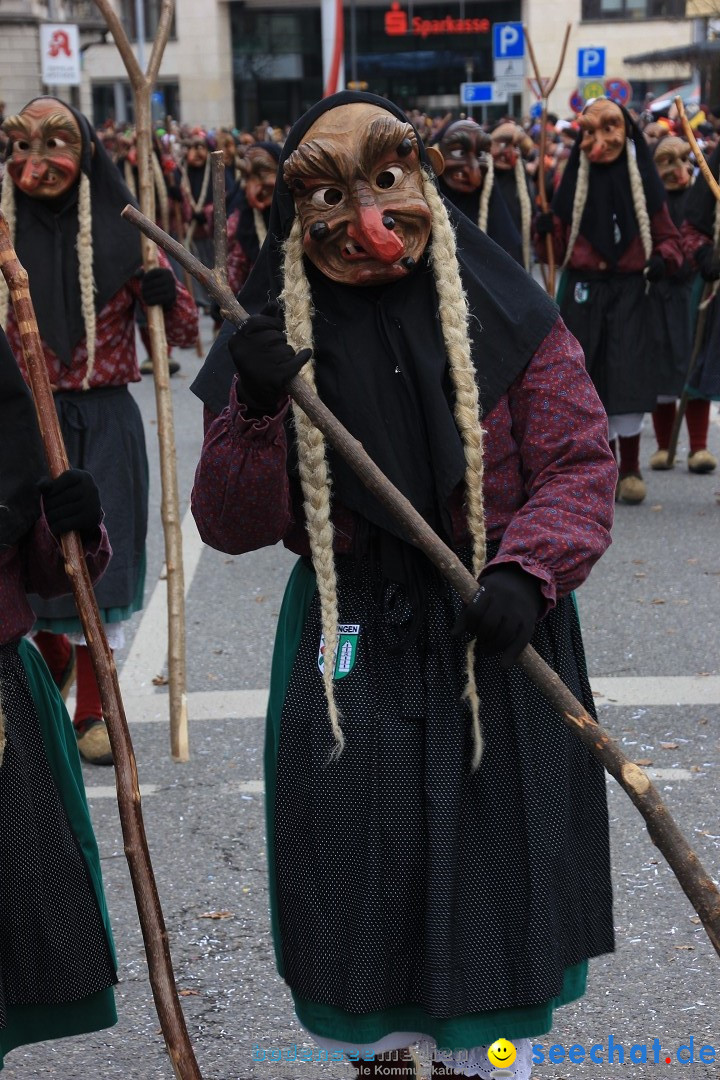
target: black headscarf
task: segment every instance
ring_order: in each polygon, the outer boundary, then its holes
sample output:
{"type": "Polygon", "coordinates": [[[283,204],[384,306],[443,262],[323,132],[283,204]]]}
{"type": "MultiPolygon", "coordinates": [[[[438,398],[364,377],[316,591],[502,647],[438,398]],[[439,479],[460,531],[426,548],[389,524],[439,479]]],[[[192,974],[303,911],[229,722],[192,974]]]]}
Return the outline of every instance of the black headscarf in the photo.
{"type": "MultiPolygon", "coordinates": [[[[498,185],[493,184],[488,206],[487,235],[518,263],[523,266],[523,250],[521,237],[508,209],[505,199],[498,185]]],[[[442,175],[439,179],[439,188],[445,199],[450,202],[476,225],[478,224],[480,200],[482,193],[481,189],[468,193],[455,191],[445,184],[442,175]]]]}
{"type": "MultiPolygon", "coordinates": [[[[27,271],[41,337],[65,366],[70,366],[73,350],[85,335],[79,280],[77,247],[79,182],[56,201],[28,197],[17,187],[15,192],[17,223],[15,245],[20,260],[27,271]]],[[[70,110],[79,126],[82,138],[81,170],[89,178],[91,186],[92,232],[94,258],[95,308],[98,313],[127,281],[141,269],[142,262],[139,231],[119,215],[128,203],[136,204],[115,165],[84,115],[62,102],[70,110]]],[[[7,174],[4,183],[13,183],[7,174]]],[[[13,152],[10,144],[7,157],[13,152]]]]}
{"type": "MultiPolygon", "coordinates": [[[[228,214],[239,208],[240,212],[236,233],[236,237],[244,253],[252,265],[256,262],[260,249],[260,242],[257,234],[253,209],[248,202],[243,188],[239,183],[228,209],[228,214]]],[[[250,149],[258,147],[264,150],[272,156],[276,162],[280,162],[281,148],[279,144],[270,141],[255,143],[250,149]]],[[[269,226],[271,206],[262,211],[266,226],[269,226]]]]}
{"type": "MultiPolygon", "coordinates": [[[[445,503],[464,475],[464,453],[452,412],[452,395],[433,276],[426,254],[412,273],[394,283],[376,287],[347,286],[331,281],[305,260],[315,311],[313,326],[317,385],[320,397],[360,441],[383,471],[434,527],[446,532],[445,503]]],[[[471,344],[483,409],[487,414],[525,367],[558,317],[555,305],[518,265],[451,205],[445,203],[457,235],[458,260],[473,319],[471,344]]],[[[376,105],[405,122],[407,118],[394,104],[375,95],[345,91],[318,102],[293,127],[282,149],[267,239],[238,300],[248,312],[257,313],[282,291],[283,244],[295,220],[295,202],[281,175],[283,164],[323,112],[360,101],[376,105]]],[[[328,449],[334,490],[339,501],[382,530],[397,535],[399,527],[337,454],[328,449]]],[[[225,344],[235,329],[226,322],[191,389],[217,414],[227,405],[234,367],[225,344]]],[[[418,136],[420,161],[430,171],[426,150],[418,136]]]]}
{"type": "Polygon", "coordinates": [[[4,332],[0,327],[0,551],[17,543],[33,525],[40,513],[40,499],[37,485],[47,471],[45,458],[31,395],[18,367],[4,332]]]}
{"type": "MultiPolygon", "coordinates": [[[[699,171],[689,191],[686,207],[685,219],[689,224],[712,240],[714,236],[714,228],[716,209],[718,203],[701,171],[699,171]]],[[[720,143],[707,161],[713,176],[717,179],[719,174],[720,166],[720,143]]]]}
{"type": "MultiPolygon", "coordinates": [[[[610,164],[591,164],[588,195],[580,226],[580,233],[607,262],[613,268],[639,231],[633,204],[627,162],[628,149],[626,145],[618,159],[610,164]]],[[[667,200],[666,193],[648,146],[639,128],[624,108],[620,106],[625,120],[626,134],[634,144],[637,162],[645,194],[648,213],[651,219],[667,200]]],[[[567,224],[571,224],[574,194],[577,182],[581,150],[582,131],[579,131],[571,151],[559,186],[552,201],[552,211],[567,224]]]]}

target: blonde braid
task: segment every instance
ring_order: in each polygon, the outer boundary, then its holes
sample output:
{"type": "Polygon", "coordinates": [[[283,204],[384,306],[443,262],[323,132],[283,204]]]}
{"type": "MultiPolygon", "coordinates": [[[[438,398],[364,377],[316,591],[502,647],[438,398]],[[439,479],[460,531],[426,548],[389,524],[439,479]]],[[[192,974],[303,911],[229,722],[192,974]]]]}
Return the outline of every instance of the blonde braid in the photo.
{"type": "Polygon", "coordinates": [[[478,223],[478,227],[483,233],[487,233],[489,208],[490,200],[494,183],[494,165],[492,156],[488,153],[488,165],[486,174],[484,180],[479,204],[478,223]]]}
{"type": "MultiPolygon", "coordinates": [[[[324,437],[299,407],[293,403],[293,411],[297,440],[299,468],[308,534],[320,601],[322,627],[325,647],[324,655],[323,678],[331,726],[336,744],[331,757],[339,757],[344,747],[344,738],[334,694],[333,679],[338,638],[338,608],[337,581],[333,550],[333,528],[331,518],[331,484],[324,437]]],[[[296,217],[284,250],[284,287],[280,298],[285,310],[286,332],[289,344],[296,350],[313,347],[311,291],[303,266],[302,230],[296,217]]],[[[312,360],[301,370],[301,377],[315,390],[314,368],[312,360]]]]}
{"type": "Polygon", "coordinates": [[[169,232],[169,208],[167,188],[162,168],[156,154],[151,151],[151,164],[157,198],[160,219],[162,228],[165,232],[169,232]]]}
{"type": "Polygon", "coordinates": [[[631,139],[626,139],[626,145],[628,169],[633,205],[646,260],[651,259],[653,244],[650,221],[648,213],[645,193],[641,175],[636,161],[634,144],[631,139]]]}
{"type": "MultiPolygon", "coordinates": [[[[424,180],[424,195],[432,214],[432,242],[430,257],[439,304],[439,315],[452,379],[455,390],[455,420],[463,442],[466,463],[465,476],[466,514],[472,542],[472,572],[477,579],[485,565],[486,549],[486,534],[483,495],[483,432],[480,420],[480,405],[468,331],[469,309],[462,285],[456,254],[456,239],[444,205],[431,179],[424,180]]],[[[466,656],[467,683],[464,695],[468,701],[472,717],[473,745],[472,771],[476,770],[481,760],[483,743],[480,721],[480,703],[475,676],[475,641],[468,645],[466,656]]]]}
{"type": "Polygon", "coordinates": [[[96,336],[95,288],[93,274],[93,248],[90,180],[82,171],[79,184],[77,248],[79,263],[79,276],[82,312],[85,327],[87,355],[86,372],[82,385],[83,389],[88,389],[94,369],[96,336]]]}
{"type": "Polygon", "coordinates": [[[586,154],[581,151],[579,161],[577,178],[573,201],[571,225],[566,254],[560,269],[565,269],[569,264],[578,235],[588,195],[589,187],[590,163],[586,154]]]}
{"type": "MultiPolygon", "coordinates": [[[[6,219],[10,233],[11,243],[15,244],[16,223],[15,186],[6,172],[0,198],[0,208],[6,219]]],[[[6,329],[9,310],[9,289],[4,277],[0,273],[0,327],[6,329]]]]}
{"type": "Polygon", "coordinates": [[[523,253],[523,264],[526,270],[530,272],[530,252],[532,207],[527,184],[524,163],[519,152],[515,164],[515,175],[517,192],[521,214],[522,247],[523,253]]]}
{"type": "Polygon", "coordinates": [[[253,208],[253,220],[260,247],[262,247],[267,235],[267,229],[263,215],[257,208],[253,208]]]}
{"type": "Polygon", "coordinates": [[[124,179],[127,187],[134,199],[137,199],[138,195],[135,180],[134,172],[128,159],[125,157],[124,166],[124,179]]]}

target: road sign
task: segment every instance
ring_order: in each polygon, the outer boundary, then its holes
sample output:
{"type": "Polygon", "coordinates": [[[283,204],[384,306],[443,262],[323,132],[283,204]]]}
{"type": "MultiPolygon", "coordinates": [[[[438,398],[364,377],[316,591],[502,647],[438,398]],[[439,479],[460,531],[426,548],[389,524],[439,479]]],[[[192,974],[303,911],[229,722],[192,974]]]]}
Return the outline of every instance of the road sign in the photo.
{"type": "Polygon", "coordinates": [[[483,83],[461,83],[460,88],[460,105],[489,104],[507,104],[508,96],[506,91],[498,90],[493,82],[483,83]]]}
{"type": "Polygon", "coordinates": [[[514,94],[518,94],[523,92],[525,88],[525,82],[523,76],[516,77],[512,76],[504,76],[495,78],[496,90],[507,95],[514,94]]]}
{"type": "Polygon", "coordinates": [[[41,69],[42,82],[47,86],[77,86],[81,84],[79,27],[75,24],[60,23],[62,24],[41,24],[40,29],[41,69]]]}
{"type": "Polygon", "coordinates": [[[523,24],[519,22],[512,23],[493,23],[493,59],[523,58],[525,53],[523,24]]]}
{"type": "Polygon", "coordinates": [[[604,77],[605,73],[606,53],[606,48],[591,47],[593,48],[578,48],[578,55],[577,76],[582,79],[595,79],[604,77]]]}
{"type": "Polygon", "coordinates": [[[605,91],[608,98],[620,105],[627,106],[632,98],[632,86],[627,80],[621,79],[605,79],[605,91]]]}
{"type": "Polygon", "coordinates": [[[572,94],[569,100],[569,104],[571,109],[574,113],[579,114],[583,109],[585,105],[585,102],[579,89],[576,89],[572,94]]]}
{"type": "Polygon", "coordinates": [[[603,98],[605,95],[605,84],[599,80],[592,80],[583,84],[581,88],[581,94],[585,103],[598,98],[603,98]]]}
{"type": "Polygon", "coordinates": [[[505,91],[509,94],[520,93],[524,90],[524,58],[494,58],[494,81],[497,88],[505,91]]]}

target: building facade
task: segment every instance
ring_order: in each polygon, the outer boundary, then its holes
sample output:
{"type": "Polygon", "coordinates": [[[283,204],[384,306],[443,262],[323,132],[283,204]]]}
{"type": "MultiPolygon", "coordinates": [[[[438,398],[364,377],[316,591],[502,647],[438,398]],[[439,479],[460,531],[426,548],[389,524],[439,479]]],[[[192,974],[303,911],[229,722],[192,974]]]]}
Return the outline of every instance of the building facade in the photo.
{"type": "MultiPolygon", "coordinates": [[[[607,77],[629,80],[635,105],[691,78],[689,66],[629,67],[623,57],[692,42],[695,22],[685,16],[685,0],[344,0],[344,80],[388,97],[404,107],[417,107],[437,114],[459,110],[460,83],[493,80],[492,25],[501,22],[522,22],[528,27],[542,75],[555,73],[566,23],[572,26],[567,56],[550,105],[560,116],[570,115],[570,98],[584,87],[576,74],[579,48],[605,48],[607,77]]],[[[169,113],[182,121],[212,129],[221,126],[249,129],[264,119],[276,127],[290,122],[322,95],[327,78],[328,35],[323,0],[176,0],[174,27],[163,61],[153,107],[158,118],[169,113]]],[[[76,21],[82,30],[82,85],[66,94],[99,124],[110,117],[122,122],[133,120],[131,97],[122,62],[91,0],[0,0],[0,97],[10,112],[44,88],[40,79],[38,36],[42,21],[76,21]]],[[[114,0],[128,34],[146,60],[156,25],[161,0],[142,0],[140,26],[137,22],[138,0],[114,0]]],[[[523,91],[512,96],[507,104],[488,105],[486,115],[527,114],[535,98],[526,78],[523,91]]]]}

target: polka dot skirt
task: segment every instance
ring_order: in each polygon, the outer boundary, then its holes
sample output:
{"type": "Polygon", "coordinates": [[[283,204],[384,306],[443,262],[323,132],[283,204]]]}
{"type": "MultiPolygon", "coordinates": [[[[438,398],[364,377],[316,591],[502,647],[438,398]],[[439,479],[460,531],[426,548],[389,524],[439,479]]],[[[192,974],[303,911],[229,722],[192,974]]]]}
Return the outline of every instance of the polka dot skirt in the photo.
{"type": "MultiPolygon", "coordinates": [[[[359,627],[355,658],[344,656],[346,673],[334,683],[347,745],[338,761],[329,760],[334,745],[318,662],[321,632],[317,593],[308,615],[284,701],[278,758],[275,815],[275,870],[285,980],[299,996],[360,1014],[413,1003],[438,1018],[544,1003],[561,992],[564,968],[614,948],[604,771],[518,668],[503,673],[494,658],[479,657],[476,664],[485,747],[480,769],[470,772],[472,746],[469,710],[461,698],[465,684],[465,642],[448,634],[460,607],[456,595],[429,569],[423,583],[425,615],[419,633],[403,651],[396,647],[412,615],[401,587],[379,583],[367,564],[337,558],[340,623],[359,627]]],[[[571,599],[565,599],[537,625],[533,645],[589,710],[593,710],[578,621],[571,599]]]]}
{"type": "Polygon", "coordinates": [[[7,744],[0,772],[0,1027],[4,1026],[7,1006],[50,1005],[75,1001],[100,991],[117,981],[96,896],[83,858],[61,802],[47,760],[43,739],[23,664],[14,645],[0,646],[0,688],[5,716],[7,744]]]}

